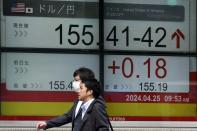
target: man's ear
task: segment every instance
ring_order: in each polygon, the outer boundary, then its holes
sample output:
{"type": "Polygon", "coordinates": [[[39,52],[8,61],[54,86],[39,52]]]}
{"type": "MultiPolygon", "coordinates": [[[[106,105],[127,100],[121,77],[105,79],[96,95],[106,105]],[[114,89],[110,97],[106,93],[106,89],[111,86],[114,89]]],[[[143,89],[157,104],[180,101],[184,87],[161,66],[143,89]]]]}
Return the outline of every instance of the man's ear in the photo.
{"type": "Polygon", "coordinates": [[[88,91],[91,96],[93,94],[93,90],[90,90],[88,91]]]}

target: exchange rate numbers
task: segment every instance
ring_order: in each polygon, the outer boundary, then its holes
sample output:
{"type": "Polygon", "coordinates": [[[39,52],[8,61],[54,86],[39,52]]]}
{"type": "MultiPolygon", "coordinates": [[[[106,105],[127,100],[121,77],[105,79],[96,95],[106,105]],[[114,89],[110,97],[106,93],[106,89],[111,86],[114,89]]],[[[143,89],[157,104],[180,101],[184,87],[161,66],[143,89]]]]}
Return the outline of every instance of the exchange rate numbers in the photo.
{"type": "Polygon", "coordinates": [[[62,41],[62,24],[61,24],[54,30],[57,31],[59,30],[59,34],[60,32],[59,37],[60,35],[59,42],[61,46],[63,42],[62,41]]]}
{"type": "Polygon", "coordinates": [[[64,90],[66,88],[65,81],[50,81],[49,84],[51,90],[64,90]]]}
{"type": "MultiPolygon", "coordinates": [[[[161,34],[161,35],[158,40],[155,40],[154,42],[152,34],[153,30],[151,27],[148,27],[145,31],[145,32],[142,37],[137,38],[133,38],[133,41],[140,41],[142,43],[148,43],[148,47],[152,47],[152,43],[156,42],[154,46],[160,48],[158,47],[163,48],[167,47],[165,46],[167,45],[161,44],[164,39],[165,39],[166,35],[166,29],[162,27],[160,27],[156,28],[154,32],[157,34],[161,34]]],[[[118,32],[117,26],[113,26],[113,27],[109,33],[106,38],[106,41],[111,42],[112,42],[114,46],[116,46],[118,42],[121,38],[116,37],[118,36],[117,33],[118,35],[117,31],[118,32]]],[[[130,42],[131,44],[132,42],[130,38],[130,33],[129,26],[125,26],[127,27],[123,29],[122,28],[121,33],[125,35],[125,41],[126,47],[128,47],[130,42]]]]}
{"type": "Polygon", "coordinates": [[[116,38],[118,37],[117,36],[116,33],[117,35],[116,30],[116,26],[114,26],[108,35],[106,39],[106,41],[110,41],[113,42],[114,46],[116,46],[116,43],[120,40],[116,38]]]}
{"type": "MultiPolygon", "coordinates": [[[[147,70],[144,76],[148,77],[146,78],[151,78],[151,75],[153,72],[151,72],[151,68],[152,70],[154,66],[155,67],[154,71],[155,76],[159,79],[162,79],[166,77],[167,73],[166,64],[167,66],[166,60],[164,58],[160,58],[156,59],[155,64],[151,58],[147,58],[144,62],[143,60],[143,67],[147,67],[144,69],[148,69],[147,70]]],[[[133,76],[135,67],[135,61],[130,57],[126,57],[122,60],[121,65],[121,66],[118,65],[114,59],[113,62],[111,66],[108,66],[108,69],[112,69],[112,73],[115,74],[116,74],[116,70],[117,70],[121,69],[122,75],[126,78],[131,78],[133,76]]]]}
{"type": "MultiPolygon", "coordinates": [[[[157,65],[155,72],[155,76],[156,74],[157,78],[164,78],[165,77],[167,73],[167,69],[165,68],[166,64],[166,63],[165,59],[161,58],[160,58],[156,60],[156,67],[157,65]],[[159,72],[160,70],[163,71],[163,75],[160,73],[159,72]]],[[[147,65],[147,77],[150,78],[151,74],[151,70],[150,72],[151,68],[151,60],[149,57],[144,63],[144,65],[147,65]]]]}
{"type": "MultiPolygon", "coordinates": [[[[80,43],[81,41],[84,45],[88,46],[92,44],[94,40],[94,36],[92,32],[91,33],[91,29],[93,29],[93,25],[83,25],[82,30],[83,31],[79,31],[81,30],[81,27],[79,25],[75,24],[71,24],[70,23],[69,28],[67,33],[69,38],[67,40],[70,45],[76,45],[80,43]],[[87,39],[84,38],[87,37],[87,39]]],[[[62,45],[63,43],[63,26],[61,23],[59,26],[55,28],[55,32],[59,32],[59,44],[62,45]]]]}
{"type": "Polygon", "coordinates": [[[163,92],[167,91],[168,87],[168,84],[167,83],[163,83],[149,82],[141,82],[139,83],[140,89],[140,91],[151,92],[156,91],[160,91],[158,92],[165,91],[163,92]]]}

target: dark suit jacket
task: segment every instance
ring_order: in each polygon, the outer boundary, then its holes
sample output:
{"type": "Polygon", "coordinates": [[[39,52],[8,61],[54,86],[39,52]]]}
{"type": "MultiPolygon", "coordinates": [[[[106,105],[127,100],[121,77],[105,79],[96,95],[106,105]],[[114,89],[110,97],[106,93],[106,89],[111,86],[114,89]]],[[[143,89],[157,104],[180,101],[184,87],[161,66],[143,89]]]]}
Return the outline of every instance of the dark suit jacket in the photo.
{"type": "MultiPolygon", "coordinates": [[[[100,98],[94,100],[88,108],[83,118],[82,122],[80,126],[80,131],[109,131],[109,123],[107,113],[106,113],[104,101],[102,97],[98,97],[100,98]]],[[[64,114],[61,116],[55,118],[48,121],[46,121],[47,125],[46,129],[54,127],[58,127],[68,123],[72,122],[72,130],[73,128],[73,122],[75,118],[75,110],[78,102],[79,101],[75,102],[73,106],[69,112],[64,114]]]]}

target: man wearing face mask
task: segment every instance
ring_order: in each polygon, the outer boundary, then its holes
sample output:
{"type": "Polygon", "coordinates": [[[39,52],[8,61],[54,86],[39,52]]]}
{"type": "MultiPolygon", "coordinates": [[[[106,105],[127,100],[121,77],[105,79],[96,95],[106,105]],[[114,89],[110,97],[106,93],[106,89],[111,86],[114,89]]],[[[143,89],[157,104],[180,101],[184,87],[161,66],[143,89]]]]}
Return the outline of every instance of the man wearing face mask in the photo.
{"type": "Polygon", "coordinates": [[[79,92],[80,86],[81,79],[82,80],[87,79],[91,79],[95,78],[95,76],[92,70],[89,69],[84,67],[82,67],[76,70],[75,71],[73,74],[74,79],[71,84],[68,85],[72,87],[70,88],[73,88],[74,91],[79,92]]]}
{"type": "MultiPolygon", "coordinates": [[[[63,115],[50,120],[42,122],[38,122],[36,125],[37,129],[42,129],[46,130],[46,129],[54,127],[58,127],[71,122],[75,119],[75,113],[76,115],[79,111],[80,106],[81,108],[82,102],[83,101],[77,100],[74,104],[70,111],[64,114],[63,115]]],[[[74,91],[79,92],[80,88],[80,84],[82,80],[93,79],[95,78],[93,71],[90,70],[90,69],[83,67],[78,69],[73,73],[74,81],[72,83],[72,87],[74,91]]],[[[104,100],[102,96],[99,96],[97,99],[104,102],[104,100]]],[[[112,126],[107,118],[105,122],[106,123],[110,124],[110,128],[112,126]]],[[[107,115],[106,113],[105,115],[107,115]]]]}

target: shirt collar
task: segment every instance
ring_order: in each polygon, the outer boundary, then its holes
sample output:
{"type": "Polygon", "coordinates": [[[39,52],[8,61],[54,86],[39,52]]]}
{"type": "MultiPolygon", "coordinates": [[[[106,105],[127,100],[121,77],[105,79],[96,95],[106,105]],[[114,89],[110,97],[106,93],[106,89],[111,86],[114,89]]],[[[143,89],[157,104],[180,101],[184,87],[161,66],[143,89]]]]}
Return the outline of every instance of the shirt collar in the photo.
{"type": "Polygon", "coordinates": [[[90,105],[94,100],[95,99],[92,99],[84,103],[82,103],[81,107],[83,111],[86,111],[90,105]]]}

